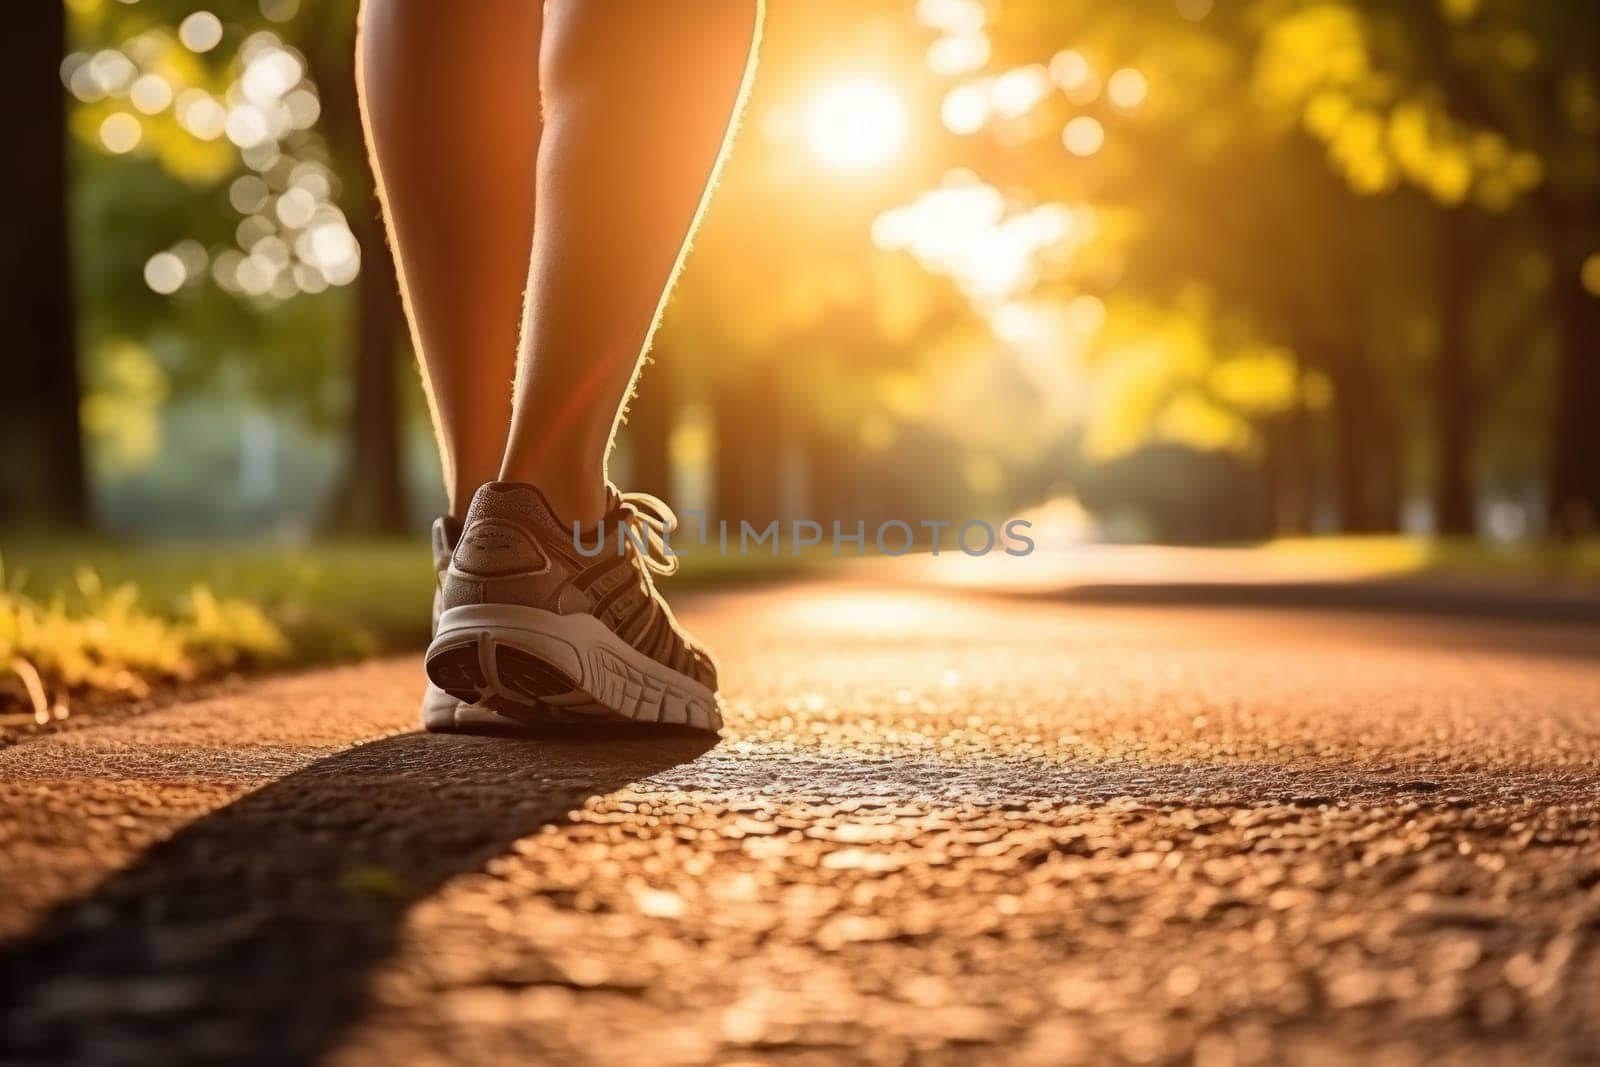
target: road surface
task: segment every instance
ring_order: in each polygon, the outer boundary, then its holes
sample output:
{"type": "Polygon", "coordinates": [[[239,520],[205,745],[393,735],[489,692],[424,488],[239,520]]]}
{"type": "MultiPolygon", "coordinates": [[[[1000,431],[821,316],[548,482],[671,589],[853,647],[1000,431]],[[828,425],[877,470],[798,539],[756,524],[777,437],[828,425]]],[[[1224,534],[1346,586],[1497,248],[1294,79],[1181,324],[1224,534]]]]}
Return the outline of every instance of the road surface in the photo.
{"type": "Polygon", "coordinates": [[[1485,617],[1479,606],[1375,595],[1298,605],[1299,596],[1137,593],[1008,597],[842,581],[772,586],[687,600],[681,615],[723,658],[730,719],[721,741],[611,729],[514,739],[413,733],[420,674],[410,658],[264,680],[133,716],[112,715],[0,751],[0,1025],[6,1062],[667,1063],[1411,1064],[1595,1063],[1600,1049],[1600,625],[1582,615],[1485,617]]]}

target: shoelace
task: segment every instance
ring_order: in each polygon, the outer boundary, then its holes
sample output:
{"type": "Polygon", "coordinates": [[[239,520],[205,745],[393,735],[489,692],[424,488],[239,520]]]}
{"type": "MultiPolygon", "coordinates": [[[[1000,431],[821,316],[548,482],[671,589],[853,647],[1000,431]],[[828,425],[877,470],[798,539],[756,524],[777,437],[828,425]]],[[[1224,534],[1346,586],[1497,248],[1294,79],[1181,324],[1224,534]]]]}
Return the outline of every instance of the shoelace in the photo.
{"type": "Polygon", "coordinates": [[[608,518],[626,526],[629,532],[626,538],[636,553],[640,544],[646,548],[640,560],[649,572],[663,576],[671,576],[678,571],[680,563],[678,556],[668,554],[668,537],[679,528],[679,521],[672,509],[663,501],[652,494],[641,492],[620,493],[613,489],[618,502],[608,518]]]}

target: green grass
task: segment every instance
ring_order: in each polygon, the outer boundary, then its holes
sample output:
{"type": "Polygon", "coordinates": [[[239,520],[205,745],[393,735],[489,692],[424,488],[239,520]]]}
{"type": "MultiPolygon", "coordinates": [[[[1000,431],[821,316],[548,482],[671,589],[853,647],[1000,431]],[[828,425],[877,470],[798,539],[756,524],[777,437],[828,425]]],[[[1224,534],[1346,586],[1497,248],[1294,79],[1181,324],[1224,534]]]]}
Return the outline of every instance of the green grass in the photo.
{"type": "Polygon", "coordinates": [[[299,548],[26,541],[0,546],[0,725],[59,717],[82,703],[142,697],[158,686],[185,683],[233,671],[333,661],[419,645],[426,639],[432,578],[426,546],[421,542],[341,543],[299,548]]]}
{"type": "MultiPolygon", "coordinates": [[[[332,662],[422,647],[427,641],[433,580],[426,542],[405,540],[318,543],[304,547],[121,543],[77,540],[53,541],[0,540],[0,726],[48,720],[82,704],[143,697],[155,687],[189,682],[225,673],[332,662]]],[[[667,591],[793,573],[801,563],[785,557],[719,558],[713,552],[686,555],[681,573],[668,581],[667,591]]]]}
{"type": "Polygon", "coordinates": [[[1437,577],[1561,584],[1600,584],[1600,537],[1564,543],[1544,542],[1492,544],[1463,539],[1373,535],[1295,538],[1274,541],[1260,547],[1266,552],[1309,564],[1325,562],[1373,577],[1437,577]]]}

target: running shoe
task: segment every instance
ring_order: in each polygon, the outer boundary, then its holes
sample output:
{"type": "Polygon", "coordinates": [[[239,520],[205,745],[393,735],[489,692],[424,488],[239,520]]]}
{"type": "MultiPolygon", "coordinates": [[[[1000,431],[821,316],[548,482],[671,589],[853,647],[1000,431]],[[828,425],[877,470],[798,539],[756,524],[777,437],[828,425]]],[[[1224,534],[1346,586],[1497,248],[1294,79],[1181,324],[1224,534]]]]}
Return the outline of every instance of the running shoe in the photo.
{"type": "MultiPolygon", "coordinates": [[[[490,708],[465,702],[441,689],[429,681],[421,705],[421,723],[427,731],[444,733],[469,731],[482,728],[519,728],[525,725],[523,721],[506,717],[490,708]]],[[[441,605],[441,587],[446,569],[459,539],[461,524],[445,515],[434,522],[431,534],[432,557],[436,578],[432,610],[432,632],[437,632],[441,605]]]]}
{"type": "Polygon", "coordinates": [[[721,724],[715,663],[680,628],[652,579],[678,569],[667,542],[678,521],[669,508],[652,495],[608,490],[610,507],[598,529],[580,533],[560,519],[538,488],[524,483],[489,482],[475,494],[461,535],[442,579],[438,629],[427,653],[426,668],[432,683],[459,702],[487,707],[519,721],[541,718],[550,710],[589,716],[717,730],[721,724]]]}

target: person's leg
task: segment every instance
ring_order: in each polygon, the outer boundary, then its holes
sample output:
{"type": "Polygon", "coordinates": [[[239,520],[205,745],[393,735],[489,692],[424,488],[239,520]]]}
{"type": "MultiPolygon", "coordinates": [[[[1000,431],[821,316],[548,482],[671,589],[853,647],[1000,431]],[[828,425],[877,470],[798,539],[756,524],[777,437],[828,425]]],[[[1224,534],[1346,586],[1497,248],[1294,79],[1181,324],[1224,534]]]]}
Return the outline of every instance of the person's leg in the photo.
{"type": "Polygon", "coordinates": [[[750,62],[760,14],[760,0],[549,0],[543,41],[542,82],[546,124],[538,159],[538,213],[512,422],[500,478],[538,485],[563,518],[588,522],[601,518],[606,506],[605,463],[617,417],[728,138],[750,62]]]}
{"type": "Polygon", "coordinates": [[[442,458],[451,514],[460,520],[475,488],[498,474],[504,449],[524,287],[534,228],[535,170],[540,135],[539,60],[543,4],[537,0],[364,0],[358,61],[364,120],[401,277],[412,334],[422,365],[442,458]]]}

